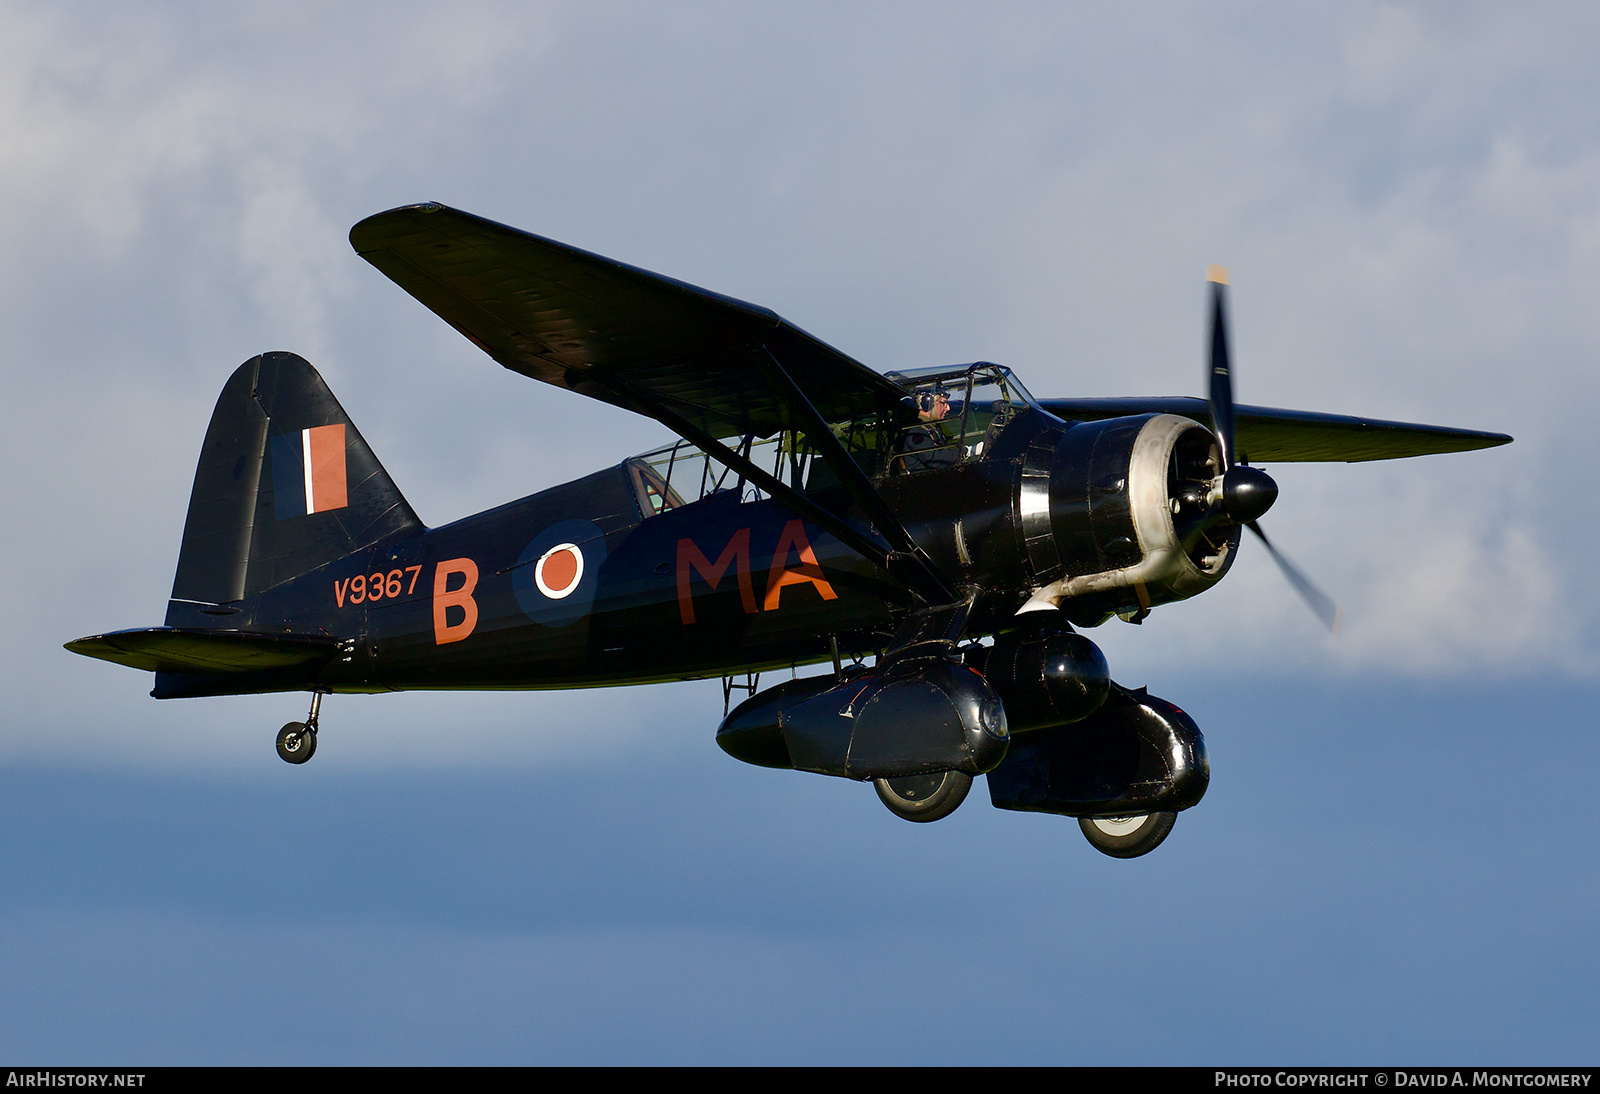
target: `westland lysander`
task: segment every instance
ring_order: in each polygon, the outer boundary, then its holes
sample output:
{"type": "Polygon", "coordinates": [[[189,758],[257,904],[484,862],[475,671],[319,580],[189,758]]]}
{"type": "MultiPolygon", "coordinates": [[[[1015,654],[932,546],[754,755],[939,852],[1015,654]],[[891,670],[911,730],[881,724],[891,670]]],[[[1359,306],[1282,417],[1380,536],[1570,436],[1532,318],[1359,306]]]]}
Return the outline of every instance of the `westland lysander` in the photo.
{"type": "Polygon", "coordinates": [[[679,438],[668,446],[441,528],[425,527],[311,364],[290,353],[267,353],[242,364],[224,386],[203,443],[164,626],[80,638],[68,650],[155,672],[156,698],[310,691],[310,715],[278,732],[282,759],[301,764],[315,752],[322,695],[393,690],[570,688],[714,677],[748,696],[724,716],[717,743],[740,761],[870,781],[889,810],[921,822],[949,815],[984,774],[994,806],[1075,816],[1094,847],[1121,858],[1151,851],[1206,789],[1209,771],[1200,730],[1176,705],[1112,682],[1103,654],[1081,631],[1117,616],[1134,623],[1223,579],[1250,528],[1328,627],[1338,625],[1335,606],[1271,546],[1257,522],[1278,496],[1274,480],[1251,462],[1375,460],[1482,448],[1510,441],[1500,434],[1234,405],[1230,379],[1224,272],[1214,267],[1208,398],[1035,399],[1008,368],[984,362],[880,375],[761,308],[431,203],[378,214],[351,230],[355,250],[509,370],[659,420],[679,438]],[[761,691],[759,672],[811,663],[827,669],[761,691]]]}

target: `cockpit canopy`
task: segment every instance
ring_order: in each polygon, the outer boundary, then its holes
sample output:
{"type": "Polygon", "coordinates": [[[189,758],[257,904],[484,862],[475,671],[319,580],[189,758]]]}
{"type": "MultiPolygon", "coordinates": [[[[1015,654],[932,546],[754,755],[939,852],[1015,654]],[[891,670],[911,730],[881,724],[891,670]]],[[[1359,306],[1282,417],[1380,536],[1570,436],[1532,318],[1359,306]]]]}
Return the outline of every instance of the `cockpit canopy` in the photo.
{"type": "Polygon", "coordinates": [[[886,464],[889,474],[906,474],[952,466],[982,456],[1008,422],[1027,408],[1039,406],[1007,367],[985,362],[960,366],[927,368],[886,373],[887,378],[909,392],[886,464]]]}

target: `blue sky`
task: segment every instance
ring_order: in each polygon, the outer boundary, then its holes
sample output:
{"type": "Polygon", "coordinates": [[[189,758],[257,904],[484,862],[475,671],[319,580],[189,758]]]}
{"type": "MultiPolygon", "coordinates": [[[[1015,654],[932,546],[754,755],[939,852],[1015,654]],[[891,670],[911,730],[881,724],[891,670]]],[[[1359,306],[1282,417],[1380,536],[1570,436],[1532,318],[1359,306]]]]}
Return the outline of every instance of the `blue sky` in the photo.
{"type": "Polygon", "coordinates": [[[1201,5],[643,5],[295,5],[0,5],[0,358],[7,523],[0,735],[0,1055],[49,1062],[1583,1062],[1596,1042],[1600,840],[1593,792],[1597,601],[1590,573],[1600,272],[1600,17],[1584,5],[1201,5]],[[981,789],[946,822],[905,825],[855,783],[739,766],[714,748],[715,683],[586,693],[333,697],[316,761],[300,770],[276,760],[270,734],[302,708],[289,696],[154,702],[147,676],[63,653],[63,640],[161,620],[200,439],[221,381],[255,352],[289,348],[316,364],[423,519],[435,525],[574,476],[666,439],[660,427],[504,372],[351,253],[344,234],[369,212],[431,198],[762,304],[880,370],[985,358],[1011,364],[1038,395],[1199,394],[1206,262],[1231,266],[1240,400],[1510,431],[1511,448],[1392,464],[1280,468],[1271,534],[1345,606],[1345,635],[1330,641],[1258,551],[1204,597],[1095,632],[1119,681],[1146,685],[1195,713],[1212,749],[1213,788],[1155,855],[1130,863],[1101,858],[1067,821],[990,810],[981,789]]]}

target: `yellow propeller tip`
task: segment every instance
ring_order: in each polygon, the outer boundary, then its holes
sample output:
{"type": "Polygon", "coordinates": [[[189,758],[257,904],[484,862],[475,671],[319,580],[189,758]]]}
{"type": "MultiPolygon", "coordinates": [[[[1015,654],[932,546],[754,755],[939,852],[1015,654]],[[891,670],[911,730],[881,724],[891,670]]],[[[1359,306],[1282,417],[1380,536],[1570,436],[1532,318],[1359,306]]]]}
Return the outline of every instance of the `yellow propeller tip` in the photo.
{"type": "Polygon", "coordinates": [[[1229,285],[1229,274],[1227,268],[1219,265],[1211,264],[1207,266],[1207,281],[1213,283],[1224,285],[1229,285]]]}

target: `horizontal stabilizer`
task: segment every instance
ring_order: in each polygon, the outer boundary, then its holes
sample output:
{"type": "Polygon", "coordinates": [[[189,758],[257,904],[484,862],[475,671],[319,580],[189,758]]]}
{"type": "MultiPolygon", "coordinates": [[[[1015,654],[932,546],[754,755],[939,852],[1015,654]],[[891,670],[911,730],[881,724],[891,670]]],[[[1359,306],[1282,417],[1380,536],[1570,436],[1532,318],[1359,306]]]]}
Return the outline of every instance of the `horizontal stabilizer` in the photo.
{"type": "Polygon", "coordinates": [[[287,668],[329,659],[338,649],[338,640],[329,636],[259,633],[235,631],[160,627],[120,631],[84,638],[64,644],[68,651],[148,671],[191,673],[236,674],[287,668]]]}
{"type": "MultiPolygon", "coordinates": [[[[1237,443],[1242,457],[1256,463],[1306,462],[1360,462],[1475,450],[1511,443],[1513,437],[1500,433],[1381,420],[1334,414],[1240,405],[1235,407],[1237,443]]],[[[1208,424],[1211,412],[1205,399],[1189,397],[1042,399],[1041,406],[1066,421],[1087,421],[1150,413],[1172,413],[1208,424]]]]}

